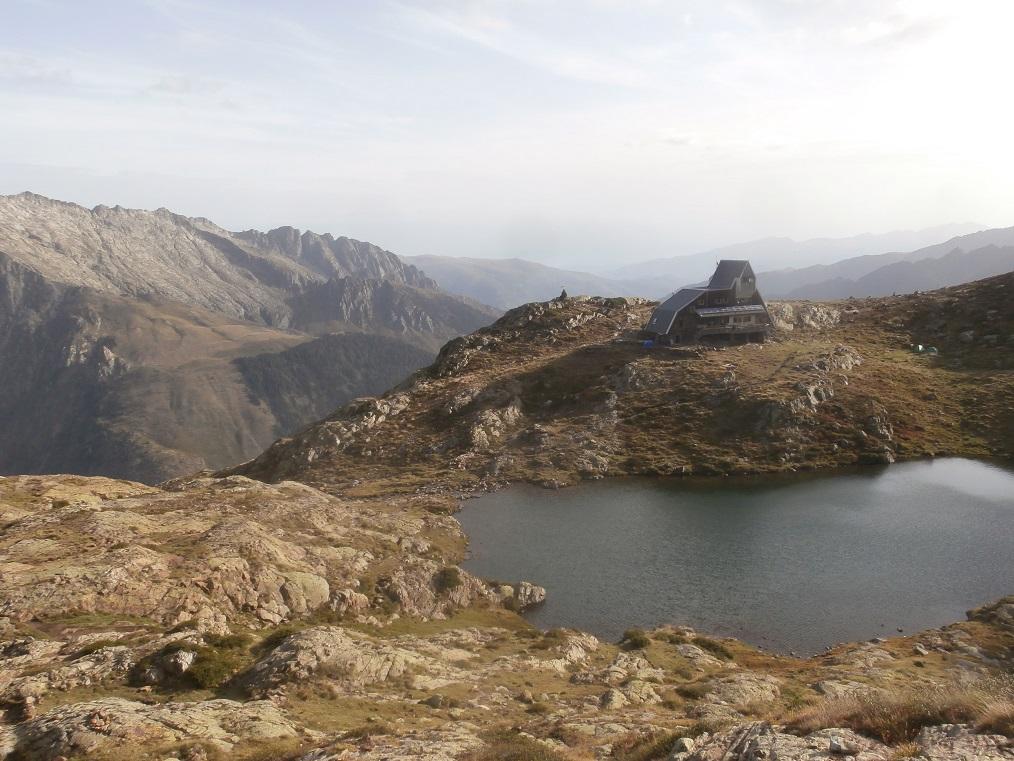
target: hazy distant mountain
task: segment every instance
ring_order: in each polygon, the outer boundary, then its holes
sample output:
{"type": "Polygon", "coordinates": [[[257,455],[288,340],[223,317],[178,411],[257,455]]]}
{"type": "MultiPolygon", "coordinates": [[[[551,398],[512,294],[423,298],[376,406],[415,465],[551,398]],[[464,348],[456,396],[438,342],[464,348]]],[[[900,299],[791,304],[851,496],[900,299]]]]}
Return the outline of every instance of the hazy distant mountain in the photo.
{"type": "Polygon", "coordinates": [[[735,244],[695,254],[650,260],[627,265],[606,274],[617,279],[654,277],[658,286],[651,295],[658,296],[685,285],[707,279],[719,259],[749,259],[756,272],[834,263],[842,259],[891,251],[910,251],[980,229],[981,225],[967,224],[948,224],[915,231],[899,231],[882,234],[867,234],[846,238],[819,238],[802,241],[776,237],[735,244]]]}
{"type": "Polygon", "coordinates": [[[837,298],[851,296],[885,295],[950,286],[1014,270],[1014,228],[996,228],[976,232],[912,251],[849,258],[830,265],[819,265],[792,270],[763,272],[758,275],[765,296],[781,298],[837,298]]]}
{"type": "Polygon", "coordinates": [[[543,301],[556,297],[564,287],[572,295],[630,296],[651,294],[653,290],[652,282],[643,280],[616,280],[588,273],[559,269],[519,258],[499,259],[461,258],[426,255],[401,258],[419,267],[436,280],[443,289],[504,309],[535,301],[543,301]]]}
{"type": "Polygon", "coordinates": [[[231,233],[204,219],[183,217],[163,209],[154,212],[99,206],[92,210],[27,193],[0,199],[0,472],[71,472],[112,475],[154,481],[207,466],[218,467],[251,458],[270,442],[356,396],[379,392],[428,362],[445,341],[492,321],[496,311],[442,291],[422,272],[372,244],[287,228],[231,233]]]}
{"type": "Polygon", "coordinates": [[[957,249],[944,257],[914,261],[898,261],[880,268],[856,280],[836,279],[802,287],[788,294],[788,298],[833,299],[850,297],[881,296],[936,289],[982,279],[1014,270],[1014,246],[1000,247],[988,246],[968,253],[957,249]]]}

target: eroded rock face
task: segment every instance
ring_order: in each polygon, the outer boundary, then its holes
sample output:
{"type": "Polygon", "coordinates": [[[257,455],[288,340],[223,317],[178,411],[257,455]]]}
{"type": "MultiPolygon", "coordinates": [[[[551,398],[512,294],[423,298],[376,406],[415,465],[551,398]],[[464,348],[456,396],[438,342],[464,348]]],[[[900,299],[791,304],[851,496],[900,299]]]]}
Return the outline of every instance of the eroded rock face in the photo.
{"type": "Polygon", "coordinates": [[[119,698],[106,698],[59,707],[8,730],[8,748],[26,758],[53,761],[62,757],[107,752],[141,746],[198,738],[227,753],[239,742],[263,741],[296,736],[296,727],[269,701],[238,702],[230,700],[215,700],[192,703],[165,703],[149,705],[119,698]]]}

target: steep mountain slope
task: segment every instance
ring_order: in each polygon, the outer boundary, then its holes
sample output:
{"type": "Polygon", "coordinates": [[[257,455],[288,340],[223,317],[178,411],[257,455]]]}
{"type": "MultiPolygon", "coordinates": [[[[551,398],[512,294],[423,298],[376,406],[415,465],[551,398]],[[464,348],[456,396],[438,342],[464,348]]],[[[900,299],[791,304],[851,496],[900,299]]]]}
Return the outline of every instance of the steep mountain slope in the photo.
{"type": "Polygon", "coordinates": [[[553,484],[606,475],[669,473],[742,473],[885,461],[945,452],[982,456],[1014,453],[1014,342],[1014,311],[1008,298],[1014,287],[1014,274],[930,294],[828,305],[790,304],[771,307],[780,329],[774,342],[715,350],[644,348],[634,338],[651,310],[648,302],[624,299],[590,299],[529,305],[511,311],[494,325],[446,345],[434,365],[380,399],[356,402],[231,472],[272,480],[294,478],[332,487],[346,485],[353,479],[440,479],[456,485],[520,479],[553,484]],[[937,344],[942,356],[932,359],[909,351],[910,343],[937,344]],[[973,341],[955,338],[974,327],[973,341]],[[936,310],[932,325],[920,315],[936,310]]]}
{"type": "Polygon", "coordinates": [[[386,388],[431,359],[444,340],[489,322],[492,310],[442,292],[421,272],[371,244],[283,228],[267,233],[227,233],[206,220],[184,218],[164,210],[153,212],[101,207],[91,210],[29,194],[0,198],[0,397],[0,473],[72,472],[121,476],[152,482],[206,467],[220,467],[249,458],[275,439],[352,398],[386,388]]]}
{"type": "Polygon", "coordinates": [[[645,279],[615,280],[583,272],[560,269],[521,259],[488,259],[447,257],[427,255],[402,258],[419,267],[432,276],[447,290],[507,310],[524,303],[553,299],[565,287],[571,295],[592,294],[607,296],[627,296],[650,295],[657,289],[657,282],[645,279]]]}
{"type": "Polygon", "coordinates": [[[632,264],[610,272],[610,276],[623,279],[644,277],[646,272],[667,279],[665,290],[646,295],[659,296],[680,287],[707,278],[719,259],[749,259],[757,272],[793,267],[798,268],[822,264],[830,264],[842,259],[894,251],[911,251],[978,230],[981,226],[970,224],[949,224],[913,231],[899,231],[882,234],[867,234],[846,238],[821,238],[799,241],[782,237],[773,237],[726,246],[695,254],[653,260],[632,264]]]}
{"type": "Polygon", "coordinates": [[[248,458],[276,437],[322,415],[339,403],[393,384],[433,357],[431,352],[394,338],[356,333],[315,337],[253,324],[174,302],[140,301],[52,283],[0,254],[0,388],[0,473],[67,472],[121,476],[152,482],[206,467],[219,467],[248,458]]]}
{"type": "Polygon", "coordinates": [[[764,273],[765,294],[777,298],[841,298],[851,296],[887,295],[893,293],[943,287],[1007,272],[1014,266],[1007,249],[1014,247],[1014,228],[995,228],[953,238],[945,242],[912,251],[855,257],[830,264],[764,273]]]}

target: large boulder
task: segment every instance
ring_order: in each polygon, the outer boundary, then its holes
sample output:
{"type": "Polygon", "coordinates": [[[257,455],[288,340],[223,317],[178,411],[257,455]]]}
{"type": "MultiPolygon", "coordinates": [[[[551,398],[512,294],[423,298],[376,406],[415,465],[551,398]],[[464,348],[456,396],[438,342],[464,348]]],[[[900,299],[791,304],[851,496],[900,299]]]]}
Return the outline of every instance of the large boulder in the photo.
{"type": "Polygon", "coordinates": [[[706,699],[710,702],[729,704],[735,706],[770,702],[776,700],[780,694],[780,681],[768,675],[745,671],[730,676],[714,680],[710,683],[711,687],[706,699]]]}
{"type": "Polygon", "coordinates": [[[237,684],[251,695],[264,695],[285,684],[304,682],[318,675],[324,676],[341,687],[349,688],[387,681],[405,675],[410,669],[427,670],[429,660],[409,650],[374,641],[365,636],[336,627],[312,627],[291,635],[237,678],[237,684]]]}

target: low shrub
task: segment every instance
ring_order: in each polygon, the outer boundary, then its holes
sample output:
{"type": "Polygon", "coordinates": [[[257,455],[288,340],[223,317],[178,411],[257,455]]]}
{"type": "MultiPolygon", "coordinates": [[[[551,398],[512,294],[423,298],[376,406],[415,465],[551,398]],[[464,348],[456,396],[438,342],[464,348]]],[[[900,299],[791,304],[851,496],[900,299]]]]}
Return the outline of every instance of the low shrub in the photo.
{"type": "Polygon", "coordinates": [[[702,649],[723,660],[733,660],[733,654],[725,645],[718,641],[707,637],[695,637],[693,643],[702,649]]]}
{"type": "Polygon", "coordinates": [[[94,653],[104,648],[121,645],[119,641],[112,639],[98,639],[84,646],[72,654],[68,660],[74,660],[94,653]]]}
{"type": "Polygon", "coordinates": [[[265,653],[271,651],[287,638],[292,635],[300,631],[300,627],[289,624],[280,626],[260,640],[253,648],[256,653],[265,653]]]}
{"type": "Polygon", "coordinates": [[[539,630],[535,628],[522,628],[514,631],[514,636],[520,639],[540,639],[543,637],[543,633],[539,630]]]}
{"type": "Polygon", "coordinates": [[[213,689],[222,685],[247,664],[247,659],[233,648],[219,650],[212,647],[198,647],[196,651],[196,657],[193,663],[183,676],[189,682],[199,689],[213,689]]]}
{"type": "Polygon", "coordinates": [[[535,740],[517,734],[508,730],[497,730],[486,734],[482,737],[487,744],[482,748],[468,753],[461,757],[461,761],[566,761],[566,757],[557,751],[542,744],[535,740]]]}
{"type": "Polygon", "coordinates": [[[675,631],[667,631],[656,634],[656,638],[667,643],[675,645],[688,643],[689,639],[686,635],[681,632],[675,631]]]}
{"type": "MultiPolygon", "coordinates": [[[[189,668],[180,677],[167,677],[159,685],[168,690],[191,689],[214,689],[223,685],[234,675],[249,663],[250,657],[247,649],[232,635],[223,635],[220,639],[225,643],[225,647],[218,647],[207,645],[196,645],[190,642],[178,641],[170,643],[157,652],[143,658],[134,666],[130,678],[131,684],[141,684],[143,674],[151,667],[160,667],[163,660],[174,653],[184,650],[194,652],[196,656],[189,668]]],[[[205,641],[211,641],[213,637],[208,637],[205,641]]]]}
{"type": "Polygon", "coordinates": [[[712,687],[708,682],[695,682],[676,686],[676,692],[682,697],[691,700],[697,700],[705,696],[711,691],[712,687]]]}
{"type": "Polygon", "coordinates": [[[567,635],[564,629],[556,628],[547,631],[542,635],[540,640],[531,645],[532,648],[545,650],[559,645],[566,641],[567,635]]]}
{"type": "Polygon", "coordinates": [[[921,746],[917,743],[913,742],[907,742],[894,748],[891,757],[891,761],[902,761],[906,759],[924,758],[921,746]]]}
{"type": "Polygon", "coordinates": [[[625,631],[621,640],[621,646],[627,650],[642,649],[648,646],[652,642],[644,630],[637,628],[633,628],[625,631]]]}
{"type": "Polygon", "coordinates": [[[203,639],[209,646],[221,649],[239,649],[248,647],[253,642],[253,638],[249,635],[240,633],[223,635],[209,634],[204,635],[203,639]]]}
{"type": "Polygon", "coordinates": [[[682,728],[667,732],[658,732],[614,745],[613,752],[613,757],[619,761],[652,761],[667,758],[675,742],[680,738],[686,736],[686,729],[682,728]]]}
{"type": "Polygon", "coordinates": [[[461,579],[460,570],[455,566],[446,566],[438,571],[434,578],[434,585],[438,592],[445,592],[459,587],[462,583],[461,579]]]}
{"type": "Polygon", "coordinates": [[[381,721],[370,722],[346,731],[341,735],[343,739],[365,739],[372,736],[390,735],[393,731],[391,726],[381,721]]]}

